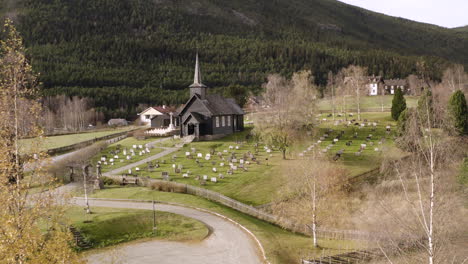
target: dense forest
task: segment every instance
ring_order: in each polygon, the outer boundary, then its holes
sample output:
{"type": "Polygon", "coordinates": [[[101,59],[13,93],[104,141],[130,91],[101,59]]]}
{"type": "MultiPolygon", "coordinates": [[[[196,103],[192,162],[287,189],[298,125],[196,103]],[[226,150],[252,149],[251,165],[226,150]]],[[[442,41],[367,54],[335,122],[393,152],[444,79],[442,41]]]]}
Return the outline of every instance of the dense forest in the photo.
{"type": "Polygon", "coordinates": [[[183,104],[188,96],[188,86],[192,81],[195,52],[200,53],[204,83],[216,90],[241,101],[248,92],[258,93],[268,73],[278,73],[288,76],[297,70],[310,69],[314,73],[317,84],[325,86],[329,70],[335,72],[351,63],[368,67],[371,74],[383,74],[388,78],[402,78],[416,72],[416,62],[424,61],[432,79],[440,79],[443,69],[452,62],[468,65],[468,34],[425,24],[378,14],[333,0],[182,0],[77,0],[73,1],[61,0],[1,0],[0,15],[12,17],[25,40],[29,57],[36,72],[40,73],[43,94],[48,95],[66,94],[70,96],[91,97],[97,107],[109,117],[123,117],[130,118],[135,115],[137,104],[183,104]]]}

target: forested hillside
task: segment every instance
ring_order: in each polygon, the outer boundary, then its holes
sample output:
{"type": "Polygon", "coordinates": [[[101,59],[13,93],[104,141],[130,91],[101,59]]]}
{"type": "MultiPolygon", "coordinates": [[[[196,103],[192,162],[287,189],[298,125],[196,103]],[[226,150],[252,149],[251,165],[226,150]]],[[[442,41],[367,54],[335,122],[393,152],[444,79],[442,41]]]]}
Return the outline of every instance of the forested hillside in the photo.
{"type": "Polygon", "coordinates": [[[132,116],[138,103],[161,104],[183,103],[188,97],[187,86],[191,83],[195,52],[199,50],[205,84],[229,95],[240,97],[249,91],[258,92],[268,73],[280,73],[286,75],[302,69],[312,69],[318,84],[326,84],[328,70],[336,71],[352,63],[368,67],[371,74],[383,73],[388,78],[404,77],[416,71],[415,65],[417,61],[424,60],[429,69],[431,77],[437,79],[449,61],[468,64],[468,37],[451,30],[378,14],[331,0],[105,0],[54,0],[0,0],[9,5],[0,11],[13,17],[25,40],[34,69],[40,73],[44,93],[49,95],[62,94],[91,97],[109,116],[132,116]]]}

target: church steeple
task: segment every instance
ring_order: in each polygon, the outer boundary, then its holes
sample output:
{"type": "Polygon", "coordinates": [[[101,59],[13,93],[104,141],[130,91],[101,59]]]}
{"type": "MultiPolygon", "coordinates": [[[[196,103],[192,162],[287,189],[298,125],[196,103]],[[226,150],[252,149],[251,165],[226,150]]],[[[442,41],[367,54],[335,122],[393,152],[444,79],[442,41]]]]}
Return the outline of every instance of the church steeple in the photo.
{"type": "Polygon", "coordinates": [[[205,86],[202,82],[200,67],[198,53],[196,55],[195,71],[194,76],[194,83],[189,87],[190,89],[190,95],[191,97],[196,94],[197,94],[203,99],[205,98],[207,86],[205,86]]]}
{"type": "Polygon", "coordinates": [[[197,52],[196,57],[195,71],[194,78],[194,84],[202,84],[201,78],[201,74],[200,70],[199,61],[198,53],[197,52]]]}

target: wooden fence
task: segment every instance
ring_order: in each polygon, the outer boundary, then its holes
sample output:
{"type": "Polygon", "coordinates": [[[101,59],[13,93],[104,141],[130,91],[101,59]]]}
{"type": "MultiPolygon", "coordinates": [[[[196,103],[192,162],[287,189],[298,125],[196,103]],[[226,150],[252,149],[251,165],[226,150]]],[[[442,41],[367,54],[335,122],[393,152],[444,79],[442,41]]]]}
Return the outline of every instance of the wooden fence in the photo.
{"type": "MultiPolygon", "coordinates": [[[[166,190],[171,191],[175,191],[193,195],[207,199],[221,204],[238,211],[256,218],[281,227],[285,229],[296,233],[300,233],[308,236],[312,235],[310,228],[306,226],[287,219],[281,218],[263,211],[252,206],[245,204],[216,192],[202,188],[190,185],[179,183],[148,178],[124,176],[107,176],[117,182],[121,183],[125,177],[126,182],[136,182],[141,186],[151,187],[153,184],[160,185],[166,185],[166,190]]],[[[365,232],[353,230],[338,230],[322,228],[318,228],[317,237],[324,239],[355,240],[366,241],[373,241],[381,238],[381,237],[365,232]]]]}
{"type": "Polygon", "coordinates": [[[135,130],[129,130],[131,131],[126,131],[101,137],[95,138],[90,140],[84,141],[74,144],[52,149],[50,149],[46,152],[50,155],[54,155],[59,154],[66,152],[83,148],[93,144],[98,141],[106,140],[110,143],[114,143],[123,139],[127,136],[127,134],[135,130]]]}

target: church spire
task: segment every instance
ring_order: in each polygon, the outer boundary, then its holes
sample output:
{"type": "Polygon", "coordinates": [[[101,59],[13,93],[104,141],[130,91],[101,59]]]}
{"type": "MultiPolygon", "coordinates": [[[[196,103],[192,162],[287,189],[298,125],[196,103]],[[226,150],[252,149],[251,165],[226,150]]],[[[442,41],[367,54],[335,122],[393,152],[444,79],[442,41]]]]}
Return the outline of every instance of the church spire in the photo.
{"type": "Polygon", "coordinates": [[[195,70],[194,77],[194,84],[200,84],[200,85],[202,84],[201,73],[199,63],[199,58],[198,53],[197,51],[196,58],[195,70]]]}

